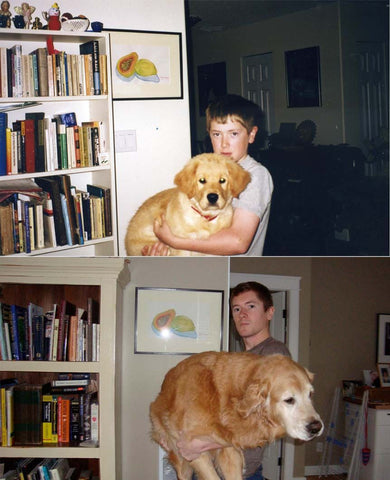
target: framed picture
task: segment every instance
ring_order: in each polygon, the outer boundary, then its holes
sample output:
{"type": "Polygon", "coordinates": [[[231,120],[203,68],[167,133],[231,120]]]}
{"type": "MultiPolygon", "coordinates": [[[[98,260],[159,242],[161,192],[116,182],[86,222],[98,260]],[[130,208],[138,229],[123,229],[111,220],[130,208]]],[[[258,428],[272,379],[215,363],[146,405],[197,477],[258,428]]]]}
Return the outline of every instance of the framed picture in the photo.
{"type": "Polygon", "coordinates": [[[312,107],[321,106],[321,93],[320,70],[320,50],[318,46],[295,50],[285,51],[285,57],[287,92],[287,107],[312,107]]]}
{"type": "Polygon", "coordinates": [[[198,66],[198,80],[199,102],[199,112],[200,116],[205,116],[207,105],[218,97],[227,93],[226,65],[225,61],[216,63],[198,66]]]}
{"type": "Polygon", "coordinates": [[[383,313],[377,315],[377,363],[390,363],[390,314],[381,314],[383,313]]]}
{"type": "Polygon", "coordinates": [[[178,354],[191,354],[209,350],[220,351],[222,346],[223,312],[224,292],[219,290],[207,290],[156,288],[137,287],[135,294],[135,353],[178,354]]]}
{"type": "Polygon", "coordinates": [[[111,72],[112,76],[112,94],[113,100],[150,99],[183,99],[182,37],[181,33],[117,30],[108,29],[110,40],[111,72]]]}
{"type": "Polygon", "coordinates": [[[353,397],[355,394],[357,387],[363,386],[363,382],[359,380],[343,380],[342,383],[342,389],[343,397],[353,397]]]}
{"type": "Polygon", "coordinates": [[[390,364],[378,363],[377,367],[380,381],[381,387],[389,387],[390,385],[390,364]]]}

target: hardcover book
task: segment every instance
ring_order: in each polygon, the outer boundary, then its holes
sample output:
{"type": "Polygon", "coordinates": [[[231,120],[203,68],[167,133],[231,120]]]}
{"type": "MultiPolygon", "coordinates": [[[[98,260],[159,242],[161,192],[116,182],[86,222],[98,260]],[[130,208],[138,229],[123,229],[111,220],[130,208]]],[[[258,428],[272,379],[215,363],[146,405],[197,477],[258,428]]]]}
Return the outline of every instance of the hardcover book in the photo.
{"type": "Polygon", "coordinates": [[[14,444],[19,446],[34,445],[42,445],[42,389],[41,385],[24,384],[22,385],[16,385],[14,388],[14,410],[19,413],[14,416],[14,444]]]}

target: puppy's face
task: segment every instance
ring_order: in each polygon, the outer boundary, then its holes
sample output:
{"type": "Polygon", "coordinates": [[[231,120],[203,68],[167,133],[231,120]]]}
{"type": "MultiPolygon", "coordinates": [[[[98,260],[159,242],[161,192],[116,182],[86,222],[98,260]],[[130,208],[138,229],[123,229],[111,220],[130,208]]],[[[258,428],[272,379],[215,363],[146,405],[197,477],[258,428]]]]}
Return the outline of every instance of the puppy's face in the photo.
{"type": "Polygon", "coordinates": [[[221,210],[231,203],[232,197],[237,197],[250,181],[250,175],[241,167],[231,160],[216,154],[202,154],[193,158],[175,178],[175,183],[181,191],[185,193],[193,202],[195,206],[203,212],[221,210]]]}

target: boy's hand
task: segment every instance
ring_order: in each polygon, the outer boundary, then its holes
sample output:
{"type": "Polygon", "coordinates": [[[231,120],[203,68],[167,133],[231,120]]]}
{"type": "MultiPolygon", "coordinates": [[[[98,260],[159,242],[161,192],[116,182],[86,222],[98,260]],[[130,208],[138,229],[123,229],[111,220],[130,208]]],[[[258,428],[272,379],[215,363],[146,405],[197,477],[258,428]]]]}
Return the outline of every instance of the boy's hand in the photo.
{"type": "Polygon", "coordinates": [[[161,242],[157,242],[151,246],[144,246],[141,252],[143,257],[144,256],[169,256],[170,254],[170,250],[168,246],[161,242]]]}
{"type": "Polygon", "coordinates": [[[157,218],[154,222],[154,226],[153,229],[154,233],[160,241],[169,246],[174,247],[174,245],[173,244],[176,238],[172,232],[170,228],[165,219],[165,215],[162,215],[161,219],[161,223],[157,218]]]}

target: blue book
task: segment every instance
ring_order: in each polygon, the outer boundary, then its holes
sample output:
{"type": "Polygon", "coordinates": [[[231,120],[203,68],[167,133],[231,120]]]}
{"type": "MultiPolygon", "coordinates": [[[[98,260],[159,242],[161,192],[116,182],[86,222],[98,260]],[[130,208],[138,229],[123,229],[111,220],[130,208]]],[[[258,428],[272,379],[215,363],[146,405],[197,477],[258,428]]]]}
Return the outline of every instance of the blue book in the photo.
{"type": "Polygon", "coordinates": [[[7,117],[7,113],[3,112],[0,112],[0,175],[6,175],[7,173],[7,156],[6,139],[7,117]]]}
{"type": "Polygon", "coordinates": [[[18,321],[18,305],[10,305],[11,313],[10,334],[12,357],[13,360],[22,360],[21,356],[19,336],[18,321]]]}
{"type": "Polygon", "coordinates": [[[100,69],[100,65],[99,60],[100,54],[99,47],[99,43],[96,39],[82,44],[79,46],[80,54],[88,54],[92,56],[93,85],[94,91],[94,95],[101,95],[100,69]]]}

